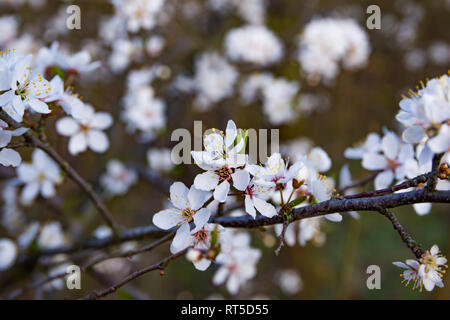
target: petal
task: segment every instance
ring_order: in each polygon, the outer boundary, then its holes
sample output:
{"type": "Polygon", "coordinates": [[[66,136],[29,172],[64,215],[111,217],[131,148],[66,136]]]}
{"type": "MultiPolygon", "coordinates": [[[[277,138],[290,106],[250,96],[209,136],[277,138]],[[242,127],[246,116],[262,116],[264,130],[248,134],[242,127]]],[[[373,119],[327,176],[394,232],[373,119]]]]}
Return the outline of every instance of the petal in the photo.
{"type": "Polygon", "coordinates": [[[214,193],[214,199],[220,202],[225,202],[227,198],[230,188],[230,184],[229,182],[225,180],[216,187],[214,193]]]}
{"type": "Polygon", "coordinates": [[[334,213],[332,214],[328,214],[324,216],[327,220],[334,222],[341,222],[342,220],[342,215],[338,213],[334,213]]]}
{"type": "Polygon", "coordinates": [[[393,262],[394,265],[401,268],[408,269],[410,268],[405,264],[402,262],[393,262]]]}
{"type": "Polygon", "coordinates": [[[204,204],[212,195],[210,192],[199,190],[193,186],[192,185],[188,193],[188,200],[190,204],[190,208],[194,210],[197,210],[203,206],[204,204]]]}
{"type": "Polygon", "coordinates": [[[103,130],[108,128],[112,125],[113,121],[111,114],[104,112],[97,112],[93,117],[90,124],[92,128],[103,130]]]}
{"type": "Polygon", "coordinates": [[[254,219],[256,216],[256,211],[254,207],[252,199],[251,200],[250,196],[246,195],[245,198],[245,208],[246,212],[252,216],[254,219]]]}
{"type": "Polygon", "coordinates": [[[31,203],[36,197],[38,195],[39,189],[39,183],[37,182],[33,182],[26,184],[22,191],[21,196],[21,202],[26,205],[31,203]]]}
{"type": "Polygon", "coordinates": [[[194,265],[197,270],[201,271],[205,271],[211,264],[211,260],[205,259],[204,258],[199,261],[193,262],[194,265]]]}
{"type": "Polygon", "coordinates": [[[420,126],[411,126],[404,130],[403,134],[402,135],[402,139],[407,143],[419,143],[423,138],[425,134],[424,128],[420,126]]]}
{"type": "Polygon", "coordinates": [[[439,252],[439,247],[437,245],[433,245],[431,249],[430,250],[431,255],[437,255],[439,252]]]}
{"type": "Polygon", "coordinates": [[[247,187],[250,181],[250,176],[248,172],[246,170],[236,169],[234,173],[232,175],[233,182],[233,186],[237,189],[241,191],[244,191],[247,187]]]}
{"type": "Polygon", "coordinates": [[[387,132],[385,136],[383,138],[381,142],[381,146],[384,153],[387,158],[392,159],[396,159],[399,152],[400,146],[400,141],[397,136],[397,135],[391,132],[387,132]]]}
{"type": "Polygon", "coordinates": [[[172,208],[160,211],[153,216],[152,220],[154,225],[161,229],[166,230],[170,229],[176,226],[183,221],[180,215],[180,211],[176,209],[172,208]]]}
{"type": "Polygon", "coordinates": [[[417,204],[413,204],[414,209],[419,216],[420,214],[420,216],[428,214],[431,211],[432,205],[431,203],[415,203],[417,204]]]}
{"type": "Polygon", "coordinates": [[[226,286],[230,294],[235,295],[238,293],[240,285],[240,281],[237,275],[232,273],[228,279],[226,286]]]}
{"type": "Polygon", "coordinates": [[[51,111],[46,103],[41,101],[38,99],[30,99],[28,102],[29,106],[36,112],[44,114],[47,114],[51,112],[51,111]]]}
{"type": "MultiPolygon", "coordinates": [[[[229,274],[228,269],[224,266],[223,266],[218,269],[218,271],[214,274],[213,279],[213,284],[215,285],[219,285],[225,282],[226,279],[229,274]]],[[[221,254],[219,254],[218,259],[220,255],[221,254]]]]}
{"type": "Polygon", "coordinates": [[[47,180],[43,182],[41,188],[41,193],[44,198],[49,198],[55,195],[55,191],[54,184],[50,181],[47,180]]]}
{"type": "Polygon", "coordinates": [[[207,152],[211,154],[215,157],[223,154],[223,138],[221,134],[213,133],[212,133],[204,137],[204,145],[207,152]]]}
{"type": "Polygon", "coordinates": [[[207,191],[212,190],[216,187],[219,182],[219,178],[217,174],[215,172],[211,171],[207,171],[205,172],[197,175],[194,180],[194,186],[198,189],[207,191]]]}
{"type": "Polygon", "coordinates": [[[440,153],[447,152],[450,148],[450,126],[446,125],[443,125],[440,130],[438,135],[434,137],[429,140],[428,144],[431,150],[435,153],[440,153]]]}
{"type": "Polygon", "coordinates": [[[270,218],[271,217],[275,216],[278,214],[274,206],[271,204],[261,199],[255,197],[254,199],[253,197],[253,203],[256,209],[263,215],[270,218]]]}
{"type": "Polygon", "coordinates": [[[378,174],[375,179],[375,189],[382,189],[388,187],[392,182],[394,178],[394,174],[392,171],[388,170],[389,171],[384,171],[378,174]]]}
{"type": "Polygon", "coordinates": [[[228,148],[233,144],[236,138],[237,134],[237,128],[235,123],[231,120],[229,120],[227,124],[225,139],[225,146],[228,148]]]}
{"type": "Polygon", "coordinates": [[[107,136],[104,132],[96,130],[90,130],[87,136],[89,148],[98,153],[102,153],[106,151],[109,147],[109,141],[107,136]]]}
{"type": "Polygon", "coordinates": [[[398,161],[401,163],[403,163],[410,159],[414,158],[414,149],[412,145],[411,144],[407,144],[401,146],[398,157],[398,161]]]}
{"type": "Polygon", "coordinates": [[[206,224],[207,224],[211,215],[211,214],[210,210],[204,208],[200,210],[194,215],[195,230],[199,230],[206,224]]]}
{"type": "Polygon", "coordinates": [[[32,165],[28,163],[23,163],[17,168],[17,172],[19,180],[26,183],[29,182],[34,181],[37,179],[38,173],[35,167],[32,165]]]}
{"type": "Polygon", "coordinates": [[[17,167],[21,162],[21,158],[20,154],[16,151],[8,148],[3,148],[0,152],[0,163],[4,166],[10,166],[17,167]]]}
{"type": "Polygon", "coordinates": [[[170,199],[173,205],[178,208],[180,209],[184,209],[189,207],[189,202],[188,197],[189,189],[181,182],[176,182],[171,185],[170,190],[170,199]]]}
{"type": "Polygon", "coordinates": [[[189,223],[185,222],[181,224],[181,225],[176,232],[176,233],[171,245],[171,252],[174,253],[181,251],[183,249],[188,246],[188,240],[190,236],[190,228],[189,223]]]}
{"type": "Polygon", "coordinates": [[[68,147],[69,151],[72,155],[76,155],[81,152],[85,151],[87,148],[88,143],[87,138],[85,134],[80,132],[72,136],[69,141],[69,145],[68,147]]]}
{"type": "Polygon", "coordinates": [[[371,153],[365,153],[363,157],[362,165],[365,169],[372,170],[380,170],[386,168],[387,164],[386,158],[383,156],[379,154],[371,153]]]}
{"type": "Polygon", "coordinates": [[[61,119],[56,122],[56,129],[58,133],[64,136],[71,136],[78,132],[80,127],[77,121],[70,117],[66,117],[61,119]]]}

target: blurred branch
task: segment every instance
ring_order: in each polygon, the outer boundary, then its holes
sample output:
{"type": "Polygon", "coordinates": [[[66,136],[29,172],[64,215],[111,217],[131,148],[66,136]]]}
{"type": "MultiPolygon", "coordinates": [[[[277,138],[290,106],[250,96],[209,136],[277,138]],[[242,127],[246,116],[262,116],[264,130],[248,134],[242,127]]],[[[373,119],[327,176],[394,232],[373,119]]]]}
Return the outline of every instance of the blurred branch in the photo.
{"type": "MultiPolygon", "coordinates": [[[[65,160],[47,143],[34,136],[29,130],[23,136],[29,145],[40,149],[47,153],[73,181],[77,183],[82,190],[86,193],[100,213],[103,218],[111,229],[116,233],[118,231],[118,227],[114,221],[111,214],[99,197],[95,192],[90,184],[85,181],[69,163],[65,160]]],[[[7,113],[2,110],[0,112],[0,119],[4,120],[9,125],[14,128],[18,128],[22,126],[10,117],[7,113]]]]}
{"type": "MultiPolygon", "coordinates": [[[[97,258],[89,262],[82,267],[82,271],[90,271],[91,268],[97,264],[110,259],[117,258],[129,258],[138,254],[150,251],[173,238],[176,232],[171,232],[166,235],[158,240],[148,245],[141,248],[129,250],[124,252],[115,253],[105,257],[105,256],[97,258]]],[[[68,274],[65,272],[61,272],[59,273],[45,278],[39,281],[18,289],[14,291],[8,295],[7,299],[16,299],[23,295],[30,290],[39,288],[48,283],[56,279],[62,278],[68,274]]]]}
{"type": "Polygon", "coordinates": [[[369,175],[357,181],[355,181],[348,185],[340,188],[338,188],[336,192],[339,194],[343,194],[344,193],[348,190],[354,188],[363,186],[375,179],[376,177],[381,171],[374,171],[369,175]]]}
{"type": "Polygon", "coordinates": [[[177,258],[182,256],[188,251],[189,247],[175,254],[169,256],[157,263],[134,272],[129,275],[119,282],[104,290],[100,292],[94,291],[80,300],[94,300],[102,298],[116,291],[123,286],[135,279],[149,272],[156,270],[160,270],[162,276],[165,270],[169,263],[177,258]]]}
{"type": "Polygon", "coordinates": [[[155,186],[158,191],[164,194],[169,194],[169,190],[171,185],[173,182],[172,180],[162,177],[160,174],[153,171],[140,165],[132,165],[129,167],[137,171],[139,175],[140,176],[155,186]]]}
{"type": "Polygon", "coordinates": [[[354,199],[361,198],[378,196],[393,193],[397,191],[410,188],[415,187],[423,183],[427,183],[433,174],[434,173],[430,172],[405,181],[399,184],[389,187],[372,191],[362,192],[357,194],[351,195],[347,195],[340,198],[345,199],[354,199]]]}

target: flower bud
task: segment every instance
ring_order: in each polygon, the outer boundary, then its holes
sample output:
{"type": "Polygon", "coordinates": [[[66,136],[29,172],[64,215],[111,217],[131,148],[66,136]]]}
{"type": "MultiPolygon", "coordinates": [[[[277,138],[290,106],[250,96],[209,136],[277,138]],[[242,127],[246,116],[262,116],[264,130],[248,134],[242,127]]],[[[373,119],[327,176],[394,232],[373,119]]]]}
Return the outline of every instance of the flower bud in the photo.
{"type": "Polygon", "coordinates": [[[186,255],[187,260],[191,261],[189,262],[194,262],[199,261],[202,255],[200,251],[196,249],[189,249],[186,255]]]}
{"type": "Polygon", "coordinates": [[[294,189],[298,189],[299,188],[305,183],[305,179],[300,180],[300,181],[295,178],[294,178],[292,182],[292,185],[294,189]]]}

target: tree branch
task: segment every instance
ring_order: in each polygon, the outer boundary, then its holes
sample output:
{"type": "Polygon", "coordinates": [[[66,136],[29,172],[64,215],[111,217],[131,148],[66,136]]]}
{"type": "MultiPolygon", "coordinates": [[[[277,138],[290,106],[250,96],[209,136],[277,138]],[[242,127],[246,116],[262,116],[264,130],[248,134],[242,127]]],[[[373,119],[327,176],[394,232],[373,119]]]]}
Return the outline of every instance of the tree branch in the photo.
{"type": "MultiPolygon", "coordinates": [[[[313,217],[326,215],[331,213],[353,211],[378,211],[380,207],[385,208],[390,208],[417,203],[433,202],[436,203],[450,203],[450,191],[438,191],[433,193],[429,193],[424,189],[413,191],[375,197],[360,198],[352,199],[333,199],[315,204],[295,209],[292,212],[293,221],[313,217]]],[[[152,225],[125,230],[116,237],[109,237],[102,239],[93,239],[81,244],[70,246],[71,245],[49,249],[40,250],[35,253],[38,255],[53,255],[61,253],[72,253],[76,251],[88,249],[99,249],[127,241],[145,238],[156,238],[166,235],[167,231],[162,230],[152,225]]],[[[239,228],[254,228],[283,223],[283,219],[280,215],[270,218],[258,215],[255,219],[247,215],[245,216],[233,217],[225,216],[213,218],[209,221],[212,223],[218,223],[224,227],[239,228]]]]}
{"type": "Polygon", "coordinates": [[[187,251],[189,247],[175,254],[169,256],[157,263],[134,272],[129,275],[123,279],[119,282],[108,288],[100,292],[94,291],[88,295],[82,298],[81,300],[94,300],[102,298],[116,291],[123,286],[135,279],[149,272],[156,270],[164,271],[168,264],[172,261],[179,257],[183,256],[187,251]]]}
{"type": "MultiPolygon", "coordinates": [[[[40,149],[47,153],[71,179],[77,183],[82,190],[86,193],[110,228],[116,233],[118,231],[118,227],[114,221],[110,212],[100,198],[95,192],[90,184],[85,181],[69,163],[65,160],[48,144],[36,137],[28,130],[23,136],[27,142],[32,146],[40,149]]],[[[9,125],[14,128],[22,127],[19,123],[14,120],[2,110],[0,112],[0,119],[4,120],[9,125]]]]}
{"type": "Polygon", "coordinates": [[[421,246],[421,245],[416,242],[409,234],[404,227],[400,224],[398,220],[394,215],[393,213],[388,210],[384,209],[380,209],[379,212],[390,220],[392,224],[394,229],[398,232],[402,240],[411,250],[415,256],[419,259],[420,259],[423,253],[421,246]]]}

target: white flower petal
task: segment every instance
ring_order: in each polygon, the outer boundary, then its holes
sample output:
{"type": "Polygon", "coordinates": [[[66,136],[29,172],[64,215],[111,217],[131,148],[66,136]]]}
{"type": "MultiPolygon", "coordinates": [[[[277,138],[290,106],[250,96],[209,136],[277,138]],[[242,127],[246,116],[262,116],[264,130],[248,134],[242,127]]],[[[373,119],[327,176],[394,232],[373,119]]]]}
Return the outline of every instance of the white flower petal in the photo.
{"type": "Polygon", "coordinates": [[[392,182],[394,178],[394,174],[392,171],[388,170],[380,173],[376,176],[374,184],[375,184],[375,189],[382,189],[388,187],[392,182]]]}
{"type": "Polygon", "coordinates": [[[219,178],[217,174],[215,172],[211,171],[207,171],[205,172],[197,175],[194,180],[194,185],[197,189],[206,191],[213,190],[217,186],[219,182],[219,178]]]}
{"type": "Polygon", "coordinates": [[[78,132],[80,127],[77,121],[70,117],[66,117],[61,119],[56,122],[56,129],[58,133],[64,136],[71,136],[78,132]]]}
{"type": "Polygon", "coordinates": [[[246,170],[236,169],[234,173],[232,175],[233,182],[233,186],[237,189],[241,191],[244,191],[247,187],[249,184],[250,180],[250,176],[248,172],[246,170]]]}
{"type": "Polygon", "coordinates": [[[73,155],[77,155],[77,154],[86,150],[88,145],[87,136],[83,133],[80,132],[72,136],[69,141],[69,147],[68,145],[69,152],[73,155]]]}
{"type": "Polygon", "coordinates": [[[271,204],[261,199],[255,197],[254,199],[253,197],[253,203],[256,209],[263,215],[270,218],[271,217],[275,216],[278,214],[274,206],[271,204]]]}
{"type": "Polygon", "coordinates": [[[104,132],[96,130],[90,130],[87,135],[88,142],[89,148],[98,153],[102,153],[106,151],[109,147],[109,141],[107,136],[104,132]]]}
{"type": "Polygon", "coordinates": [[[372,153],[367,153],[363,155],[363,158],[362,165],[365,169],[372,170],[380,170],[386,168],[387,164],[386,158],[383,156],[378,154],[372,153]]]}
{"type": "Polygon", "coordinates": [[[180,215],[180,211],[176,209],[172,208],[173,209],[168,209],[160,211],[154,215],[152,220],[154,225],[161,229],[166,230],[170,229],[176,226],[182,222],[184,222],[180,215]]]}
{"type": "Polygon", "coordinates": [[[200,230],[204,225],[208,223],[209,217],[210,219],[211,214],[210,210],[204,208],[200,210],[194,215],[195,230],[200,230]]]}
{"type": "Polygon", "coordinates": [[[230,183],[226,180],[225,180],[216,187],[214,193],[214,199],[220,202],[225,202],[227,198],[230,188],[230,183]]]}
{"type": "Polygon", "coordinates": [[[180,209],[184,209],[189,207],[189,202],[188,197],[189,189],[181,182],[176,182],[171,185],[170,190],[170,199],[173,205],[178,208],[180,209]]]}
{"type": "Polygon", "coordinates": [[[21,158],[20,154],[16,151],[8,148],[3,148],[0,152],[0,163],[4,166],[10,166],[17,167],[21,162],[21,158]]]}
{"type": "Polygon", "coordinates": [[[256,216],[256,210],[255,210],[253,202],[250,196],[246,195],[245,198],[245,208],[246,212],[252,216],[254,219],[256,216]]]}

